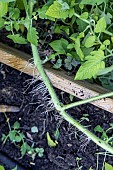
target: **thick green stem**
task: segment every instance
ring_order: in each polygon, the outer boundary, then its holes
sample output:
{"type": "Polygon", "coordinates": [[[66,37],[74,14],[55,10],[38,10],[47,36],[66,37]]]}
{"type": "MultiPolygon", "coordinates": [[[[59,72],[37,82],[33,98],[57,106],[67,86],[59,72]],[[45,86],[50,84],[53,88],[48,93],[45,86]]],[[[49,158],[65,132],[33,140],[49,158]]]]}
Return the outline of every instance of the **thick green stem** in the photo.
{"type": "MultiPolygon", "coordinates": [[[[34,63],[38,70],[41,76],[44,83],[48,90],[55,107],[59,112],[62,117],[67,121],[77,128],[82,132],[89,138],[93,141],[98,145],[109,152],[113,154],[113,148],[105,142],[100,139],[97,137],[95,135],[85,128],[79,123],[75,120],[68,114],[64,111],[64,107],[67,107],[65,106],[62,107],[56,94],[49,80],[49,79],[44,70],[41,62],[37,48],[35,45],[31,44],[32,51],[34,60],[34,63]]],[[[31,9],[31,6],[30,5],[32,5],[30,2],[29,4],[29,9],[31,9]]],[[[32,0],[29,0],[29,2],[31,1],[32,3],[32,0]]],[[[106,96],[107,98],[107,95],[106,96]]],[[[79,104],[80,106],[80,103],[79,104]]]]}
{"type": "MultiPolygon", "coordinates": [[[[51,97],[56,109],[57,109],[62,117],[67,121],[77,128],[82,132],[89,138],[93,141],[98,145],[109,152],[113,154],[113,148],[105,142],[97,137],[95,135],[85,128],[79,123],[75,120],[69,115],[64,111],[64,108],[65,106],[62,107],[51,84],[45,72],[41,63],[41,62],[38,52],[37,47],[32,44],[31,44],[34,60],[35,65],[37,68],[41,76],[43,81],[48,89],[49,93],[50,93],[51,97]]],[[[112,94],[113,96],[113,93],[112,94]]]]}
{"type": "Polygon", "coordinates": [[[43,80],[43,81],[47,88],[54,104],[57,110],[60,111],[61,111],[61,108],[60,103],[57,97],[55,91],[54,93],[54,89],[53,89],[51,84],[48,78],[48,77],[45,72],[42,65],[38,52],[37,47],[35,45],[31,44],[33,55],[34,59],[34,63],[36,67],[37,67],[40,74],[43,80]]]}
{"type": "Polygon", "coordinates": [[[94,142],[99,146],[106,150],[107,151],[113,154],[113,148],[108,144],[106,144],[108,143],[100,139],[88,130],[74,119],[64,111],[63,111],[59,114],[61,114],[63,118],[78,129],[82,132],[90,139],[94,142]]]}
{"type": "Polygon", "coordinates": [[[77,106],[91,102],[104,98],[108,97],[113,96],[113,92],[111,92],[109,93],[103,94],[98,96],[87,99],[76,102],[69,104],[65,105],[62,107],[64,110],[77,106]]]}

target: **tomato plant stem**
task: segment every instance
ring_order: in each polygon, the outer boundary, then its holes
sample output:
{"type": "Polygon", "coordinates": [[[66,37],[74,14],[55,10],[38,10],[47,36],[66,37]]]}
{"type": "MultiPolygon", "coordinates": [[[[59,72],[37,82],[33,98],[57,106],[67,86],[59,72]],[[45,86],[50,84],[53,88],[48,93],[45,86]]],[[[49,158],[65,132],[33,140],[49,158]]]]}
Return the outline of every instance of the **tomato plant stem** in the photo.
{"type": "Polygon", "coordinates": [[[63,107],[64,110],[77,106],[91,102],[102,99],[103,98],[104,98],[108,97],[113,96],[113,92],[109,92],[111,93],[108,93],[97,96],[87,99],[76,102],[69,104],[68,104],[64,106],[63,107]]]}
{"type": "MultiPolygon", "coordinates": [[[[38,52],[37,47],[32,44],[31,44],[34,60],[35,65],[37,68],[42,78],[42,79],[46,86],[48,90],[57,111],[59,111],[60,115],[67,121],[73,125],[75,127],[85,134],[85,135],[98,145],[107,151],[113,154],[113,148],[108,144],[104,141],[100,139],[95,135],[85,128],[78,122],[74,119],[68,114],[65,112],[65,108],[66,109],[71,107],[69,105],[65,106],[61,106],[61,105],[55,92],[45,72],[41,63],[41,62],[38,52]]],[[[84,103],[88,103],[90,99],[92,102],[95,98],[95,100],[98,99],[105,97],[107,97],[113,95],[113,92],[112,92],[110,93],[109,93],[99,96],[89,99],[85,100],[87,101],[80,101],[73,104],[76,105],[74,104],[79,105],[81,105],[81,102],[84,103]]]]}
{"type": "MultiPolygon", "coordinates": [[[[32,44],[31,45],[34,61],[34,63],[39,72],[41,76],[43,81],[47,88],[51,97],[52,101],[53,102],[56,109],[64,119],[70,123],[75,127],[77,128],[82,132],[89,138],[93,141],[98,145],[107,151],[113,154],[113,148],[108,144],[104,141],[100,139],[88,130],[78,122],[74,119],[68,114],[66,113],[65,109],[72,107],[73,107],[72,105],[72,104],[66,106],[62,106],[52,86],[50,82],[48,77],[45,72],[42,65],[38,51],[37,46],[36,46],[32,44]]],[[[106,97],[113,95],[113,91],[112,93],[110,93],[103,95],[99,96],[89,99],[82,101],[77,102],[73,104],[74,106],[76,105],[80,105],[84,103],[106,97]]],[[[33,0],[29,0],[29,5],[30,7],[28,8],[32,9],[31,8],[32,3],[30,3],[30,1],[33,2],[31,1],[33,0]]],[[[33,10],[33,5],[32,8],[33,10]]],[[[31,26],[30,24],[29,26],[31,26]]],[[[31,14],[31,11],[30,12],[31,14]]],[[[31,19],[31,16],[30,17],[31,19]]]]}
{"type": "MultiPolygon", "coordinates": [[[[75,16],[83,21],[89,25],[93,25],[92,22],[91,22],[88,20],[81,18],[81,16],[76,13],[74,13],[75,16]]],[[[113,33],[110,32],[106,30],[105,29],[104,33],[110,36],[113,36],[113,33]]]]}

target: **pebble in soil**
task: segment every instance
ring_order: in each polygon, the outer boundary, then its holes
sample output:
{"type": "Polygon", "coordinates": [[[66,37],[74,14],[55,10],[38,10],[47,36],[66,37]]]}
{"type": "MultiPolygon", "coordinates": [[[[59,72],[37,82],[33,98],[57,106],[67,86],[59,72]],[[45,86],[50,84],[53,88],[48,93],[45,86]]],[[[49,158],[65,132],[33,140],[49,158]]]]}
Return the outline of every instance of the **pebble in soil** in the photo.
{"type": "MultiPolygon", "coordinates": [[[[14,105],[20,107],[21,109],[19,113],[7,113],[7,117],[8,117],[11,125],[13,125],[15,121],[19,121],[20,125],[20,130],[26,135],[26,141],[31,145],[33,141],[36,147],[44,147],[44,155],[41,159],[36,155],[34,162],[29,155],[25,155],[22,160],[20,159],[21,155],[19,147],[16,146],[9,141],[8,139],[4,146],[0,140],[0,150],[18,162],[22,165],[28,170],[62,170],[76,170],[81,167],[82,170],[87,170],[91,167],[96,170],[98,161],[98,170],[102,170],[103,163],[105,156],[104,154],[98,156],[96,153],[103,151],[101,148],[96,145],[80,132],[69,124],[69,123],[63,120],[61,116],[54,110],[47,112],[45,108],[46,104],[43,94],[41,94],[40,90],[34,91],[34,95],[32,92],[35,86],[37,86],[40,81],[36,82],[28,88],[26,86],[29,81],[32,77],[22,73],[2,64],[0,66],[0,104],[14,105]],[[55,147],[49,147],[47,144],[46,133],[49,132],[52,138],[55,139],[54,134],[57,127],[59,127],[60,135],[58,139],[58,145],[55,147]],[[35,126],[38,128],[38,133],[31,133],[31,128],[35,126]],[[40,103],[43,104],[42,107],[38,107],[40,103]],[[29,139],[30,135],[33,140],[29,139]]],[[[78,120],[82,120],[82,123],[85,127],[86,125],[89,130],[93,131],[95,126],[100,125],[106,130],[113,121],[113,115],[94,106],[90,104],[86,104],[69,110],[68,111],[74,118],[78,120]],[[88,120],[82,119],[84,114],[88,114],[88,120]]],[[[5,118],[4,113],[0,113],[0,139],[1,139],[3,133],[8,134],[9,129],[5,118]]],[[[69,103],[69,94],[64,93],[57,89],[55,89],[61,101],[65,104],[69,103]]],[[[106,160],[109,164],[113,165],[113,158],[110,156],[106,156],[106,160]]],[[[113,131],[110,131],[112,135],[113,131]]],[[[77,98],[73,100],[78,100],[77,98]]]]}

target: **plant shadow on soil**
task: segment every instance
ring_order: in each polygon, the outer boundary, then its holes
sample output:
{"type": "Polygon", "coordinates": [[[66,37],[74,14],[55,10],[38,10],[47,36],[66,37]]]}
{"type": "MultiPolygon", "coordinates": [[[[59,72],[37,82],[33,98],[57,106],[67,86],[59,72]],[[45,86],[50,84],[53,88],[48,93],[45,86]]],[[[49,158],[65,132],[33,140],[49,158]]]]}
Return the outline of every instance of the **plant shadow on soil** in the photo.
{"type": "MultiPolygon", "coordinates": [[[[69,124],[69,123],[63,120],[55,110],[46,113],[46,103],[42,95],[39,90],[35,91],[32,93],[35,84],[36,87],[40,82],[39,80],[28,88],[28,82],[31,82],[32,77],[20,72],[5,65],[1,63],[0,66],[0,104],[4,104],[17,106],[21,108],[20,113],[7,113],[7,116],[11,125],[12,125],[17,121],[19,122],[21,127],[20,130],[25,134],[27,143],[31,145],[34,141],[35,146],[44,148],[44,156],[40,159],[37,155],[33,161],[30,156],[26,155],[21,160],[20,157],[21,157],[20,148],[12,143],[8,140],[4,145],[1,140],[2,134],[8,134],[9,129],[5,118],[4,113],[0,113],[0,150],[19,163],[24,166],[26,170],[73,170],[77,170],[81,165],[83,170],[87,170],[91,167],[96,170],[98,161],[98,170],[101,170],[102,168],[105,155],[99,155],[97,160],[97,152],[105,151],[96,145],[80,132],[69,124]],[[59,127],[60,135],[58,139],[58,145],[55,147],[49,147],[47,143],[46,134],[48,131],[53,140],[54,138],[54,133],[57,127],[59,127]],[[38,129],[38,133],[31,133],[31,127],[36,126],[38,129]],[[42,104],[43,102],[44,106],[38,108],[39,104],[42,104]],[[33,140],[30,139],[28,134],[30,134],[33,140]]],[[[90,104],[86,104],[69,110],[68,112],[77,120],[82,120],[84,114],[89,114],[88,119],[90,121],[84,120],[82,122],[83,125],[88,127],[92,132],[95,126],[100,125],[105,129],[109,128],[109,123],[113,123],[113,114],[109,113],[98,108],[90,104]]],[[[57,89],[54,89],[63,103],[66,104],[70,102],[69,95],[57,89]]],[[[113,165],[113,156],[106,156],[106,160],[109,164],[113,165]]],[[[10,169],[6,167],[6,170],[10,170],[10,169]]],[[[113,131],[110,131],[112,135],[113,131]]],[[[79,100],[75,98],[74,100],[79,100]]]]}

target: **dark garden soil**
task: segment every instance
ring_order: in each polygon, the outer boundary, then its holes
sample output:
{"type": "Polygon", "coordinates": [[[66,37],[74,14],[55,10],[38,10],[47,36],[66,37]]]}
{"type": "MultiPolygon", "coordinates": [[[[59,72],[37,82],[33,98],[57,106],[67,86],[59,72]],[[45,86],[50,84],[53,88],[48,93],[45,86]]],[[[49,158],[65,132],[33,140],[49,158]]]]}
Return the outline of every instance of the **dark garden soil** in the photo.
{"type": "MultiPolygon", "coordinates": [[[[97,153],[104,151],[73,127],[70,124],[63,120],[55,110],[51,111],[47,111],[47,102],[44,97],[40,90],[35,90],[34,87],[36,87],[41,83],[39,79],[32,85],[32,77],[22,73],[2,64],[0,66],[0,104],[4,104],[17,106],[20,108],[20,112],[16,113],[7,113],[7,117],[9,118],[10,125],[13,125],[17,120],[20,124],[20,129],[26,137],[26,142],[31,146],[33,142],[36,147],[40,147],[44,148],[44,156],[40,159],[37,155],[33,162],[32,158],[28,155],[26,155],[20,160],[21,155],[19,146],[16,146],[8,140],[4,145],[1,139],[3,133],[7,135],[9,131],[7,122],[4,113],[0,113],[0,151],[5,154],[13,160],[17,161],[21,165],[27,170],[80,170],[80,165],[82,170],[89,170],[90,166],[95,170],[98,166],[98,170],[102,170],[103,162],[105,161],[112,165],[113,165],[113,156],[106,156],[105,160],[105,154],[97,155],[97,153]],[[55,130],[59,127],[60,135],[58,139],[58,145],[55,147],[49,147],[47,143],[46,134],[48,131],[53,140],[55,140],[54,135],[55,130]],[[31,133],[31,127],[36,126],[38,129],[38,133],[31,133]],[[38,107],[41,103],[44,106],[38,107]]],[[[92,131],[96,125],[101,125],[105,130],[109,128],[109,123],[113,123],[113,114],[104,111],[98,108],[91,105],[90,103],[86,105],[77,107],[69,110],[68,112],[76,119],[80,121],[85,126],[92,131]],[[87,116],[83,114],[89,114],[87,116]]],[[[55,89],[62,103],[66,104],[70,102],[69,95],[57,89],[55,89]]],[[[113,131],[110,131],[109,135],[112,135],[113,131]]],[[[4,164],[0,159],[0,165],[4,164]]],[[[10,168],[6,166],[6,170],[10,170],[10,168]]],[[[75,98],[74,100],[79,100],[75,98]]]]}

